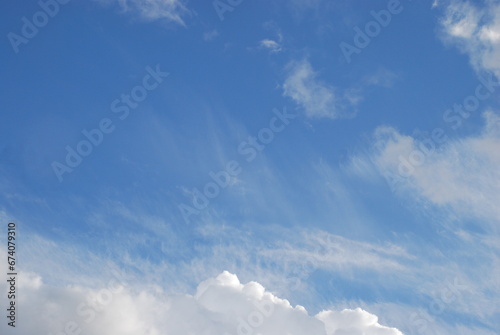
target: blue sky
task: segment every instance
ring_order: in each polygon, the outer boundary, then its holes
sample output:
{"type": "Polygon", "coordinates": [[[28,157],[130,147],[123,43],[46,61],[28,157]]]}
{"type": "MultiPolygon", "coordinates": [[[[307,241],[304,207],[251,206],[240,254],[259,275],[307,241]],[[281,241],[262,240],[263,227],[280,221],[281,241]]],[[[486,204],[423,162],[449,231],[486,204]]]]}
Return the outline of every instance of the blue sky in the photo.
{"type": "Polygon", "coordinates": [[[500,5],[499,1],[383,1],[305,0],[275,1],[100,0],[42,1],[4,2],[0,23],[3,33],[2,54],[0,146],[0,218],[19,224],[20,291],[26,293],[18,308],[32,319],[20,319],[18,329],[0,325],[9,333],[29,334],[33,329],[56,334],[72,319],[85,334],[126,331],[145,334],[236,333],[238,317],[248,316],[244,301],[270,299],[283,313],[274,313],[253,331],[264,334],[309,333],[325,328],[324,334],[498,334],[500,285],[499,281],[500,97],[500,5]],[[96,319],[89,322],[74,310],[79,301],[99,293],[116,271],[123,273],[123,290],[112,295],[112,301],[96,308],[96,319]],[[171,322],[134,308],[126,304],[154,307],[171,322]],[[118,315],[127,315],[132,321],[122,330],[118,315]],[[265,294],[251,285],[252,280],[266,288],[265,294]]]}

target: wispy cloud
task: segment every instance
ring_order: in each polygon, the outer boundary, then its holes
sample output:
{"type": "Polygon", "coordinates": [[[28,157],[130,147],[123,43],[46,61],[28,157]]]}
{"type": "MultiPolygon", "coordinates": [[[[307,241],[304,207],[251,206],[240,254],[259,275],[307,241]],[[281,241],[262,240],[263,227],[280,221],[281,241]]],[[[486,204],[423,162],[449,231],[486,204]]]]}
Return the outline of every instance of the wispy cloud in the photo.
{"type": "Polygon", "coordinates": [[[500,116],[492,112],[486,112],[484,116],[485,120],[485,126],[481,135],[458,140],[450,140],[442,145],[431,140],[419,141],[410,136],[401,134],[392,127],[379,127],[375,133],[376,146],[380,150],[375,154],[374,162],[383,175],[392,175],[397,188],[411,192],[417,197],[430,202],[438,206],[448,206],[456,213],[461,213],[462,217],[479,218],[496,225],[500,214],[498,203],[500,203],[500,173],[497,168],[500,164],[500,116]]]}
{"type": "Polygon", "coordinates": [[[479,7],[473,2],[460,0],[446,1],[444,5],[445,13],[441,20],[441,25],[443,32],[443,39],[449,43],[456,44],[465,53],[469,55],[472,64],[476,70],[491,71],[500,77],[500,3],[497,1],[486,1],[485,6],[479,7]]]}
{"type": "Polygon", "coordinates": [[[379,86],[387,88],[391,88],[394,84],[398,78],[397,74],[385,68],[381,68],[374,73],[365,77],[364,80],[364,84],[366,85],[375,86],[379,86]]]}
{"type": "Polygon", "coordinates": [[[182,25],[186,25],[183,17],[190,14],[190,12],[187,8],[182,0],[97,0],[106,3],[117,3],[124,12],[138,13],[139,17],[147,21],[164,20],[170,21],[182,25]]]}
{"type": "Polygon", "coordinates": [[[283,35],[280,28],[275,21],[268,21],[263,24],[263,28],[275,37],[263,39],[259,42],[259,48],[267,50],[271,53],[278,53],[283,51],[283,35]]]}
{"type": "Polygon", "coordinates": [[[206,41],[210,41],[216,38],[219,34],[219,32],[215,29],[212,30],[207,32],[206,31],[203,35],[203,39],[206,41]]]}
{"type": "Polygon", "coordinates": [[[307,59],[299,61],[293,61],[288,64],[286,68],[287,74],[283,86],[283,92],[284,96],[289,97],[305,111],[306,115],[311,118],[327,118],[336,119],[355,115],[355,107],[360,98],[353,90],[340,90],[330,85],[318,78],[318,74],[307,59]]]}
{"type": "MultiPolygon", "coordinates": [[[[93,244],[106,247],[106,256],[95,254],[85,246],[74,245],[70,242],[55,242],[25,233],[24,264],[31,274],[24,272],[23,277],[29,280],[30,287],[22,287],[34,309],[25,309],[27,315],[51,306],[50,313],[57,314],[59,309],[70,307],[70,312],[59,313],[61,317],[45,316],[55,324],[75,320],[91,334],[106,325],[112,330],[120,326],[113,321],[118,314],[129,313],[132,320],[143,318],[139,308],[131,310],[128,302],[139,304],[144,298],[153,310],[161,311],[165,315],[176,312],[176,296],[192,292],[194,285],[227,269],[247,281],[256,279],[284,297],[293,297],[309,289],[319,289],[316,281],[307,279],[319,271],[379,288],[411,291],[416,295],[424,295],[432,303],[437,300],[441,305],[444,289],[458,277],[461,285],[467,288],[452,305],[446,304],[446,310],[479,317],[486,324],[491,324],[492,315],[498,312],[498,307],[490,301],[500,293],[497,280],[499,259],[488,249],[498,244],[498,239],[492,238],[485,242],[482,237],[465,232],[456,235],[467,246],[451,260],[429,244],[423,253],[418,242],[402,244],[393,241],[371,242],[350,239],[319,230],[298,229],[273,226],[249,231],[247,227],[222,227],[220,222],[200,226],[192,239],[197,241],[190,252],[174,242],[182,237],[166,221],[127,208],[120,204],[110,204],[105,208],[119,216],[101,216],[100,220],[107,221],[108,228],[99,225],[102,237],[94,237],[93,244]],[[126,290],[113,296],[113,302],[96,311],[95,328],[93,323],[87,326],[79,314],[75,316],[74,308],[89,297],[95,299],[118,267],[122,271],[126,290]],[[469,263],[470,249],[482,255],[483,261],[469,263]],[[126,227],[129,221],[133,222],[133,232],[128,233],[113,223],[118,222],[126,227]],[[59,298],[43,302],[48,291],[59,298]],[[146,226],[149,230],[137,235],[137,226],[146,226]],[[176,248],[163,249],[162,240],[176,248]],[[47,276],[51,285],[43,284],[47,276]],[[297,286],[296,276],[302,283],[297,286]],[[162,257],[152,257],[158,252],[162,257]],[[103,235],[114,235],[112,239],[103,235]],[[366,280],[366,274],[373,274],[366,280]]],[[[376,317],[363,311],[341,313],[337,311],[326,313],[325,325],[340,327],[338,323],[328,323],[330,319],[347,314],[355,317],[369,318],[370,322],[359,324],[353,321],[352,326],[368,334],[378,328],[376,317]]],[[[214,278],[209,281],[214,291],[223,294],[196,303],[201,294],[195,294],[180,305],[193,303],[194,310],[203,310],[224,297],[238,300],[239,296],[229,297],[217,287],[221,281],[214,278]]],[[[341,295],[333,310],[363,307],[362,301],[347,301],[341,295]]],[[[183,309],[174,314],[179,318],[189,317],[212,324],[212,315],[185,314],[183,309]]],[[[379,310],[378,314],[400,329],[406,320],[379,310]]],[[[148,324],[151,332],[164,330],[171,326],[163,323],[153,315],[148,324]]],[[[233,276],[226,275],[222,286],[246,287],[233,276]]],[[[326,306],[315,301],[308,309],[323,310],[326,306]]],[[[443,321],[439,321],[436,329],[455,329],[443,321]]],[[[129,327],[146,331],[145,325],[134,322],[129,327]]],[[[253,284],[242,290],[248,292],[260,287],[253,284]]],[[[391,303],[390,297],[377,301],[391,303]]],[[[100,216],[95,214],[88,219],[94,221],[100,216]]],[[[219,316],[224,319],[226,315],[221,309],[219,316]]],[[[40,322],[40,327],[48,327],[46,323],[40,322]]],[[[336,295],[328,298],[335,303],[336,295]]],[[[174,331],[185,330],[179,325],[174,331]]],[[[0,250],[0,257],[5,257],[5,252],[0,250]]],[[[224,327],[218,330],[231,332],[224,327]]],[[[230,321],[227,327],[235,327],[230,321]]],[[[413,304],[412,311],[418,311],[413,304]]],[[[244,316],[238,313],[235,318],[244,316]]]]}
{"type": "Polygon", "coordinates": [[[282,51],[282,47],[279,42],[269,39],[264,39],[259,42],[260,47],[268,50],[272,53],[277,53],[281,51],[282,51]]]}
{"type": "MultiPolygon", "coordinates": [[[[478,332],[490,334],[489,330],[498,326],[497,318],[499,307],[491,303],[500,296],[500,287],[497,278],[500,270],[499,239],[498,231],[500,175],[497,168],[500,163],[500,115],[491,111],[483,113],[484,127],[480,133],[461,138],[453,138],[439,127],[440,135],[423,139],[403,134],[393,127],[381,126],[374,133],[374,142],[370,153],[354,156],[347,170],[374,183],[378,182],[376,175],[384,176],[393,189],[395,197],[413,211],[425,217],[443,239],[444,247],[433,247],[428,251],[418,250],[416,262],[409,262],[424,270],[420,273],[408,274],[408,283],[413,283],[428,302],[424,306],[424,310],[417,310],[415,306],[406,306],[414,311],[419,318],[414,318],[413,328],[423,329],[424,325],[437,333],[454,333],[473,334],[478,332]],[[445,312],[455,313],[459,319],[465,315],[472,316],[487,326],[481,331],[468,324],[452,325],[435,316],[445,312]],[[446,293],[446,286],[457,280],[463,288],[458,295],[446,293]],[[453,304],[446,298],[448,294],[453,298],[453,304]],[[451,247],[453,256],[449,251],[451,247]]],[[[398,322],[399,329],[407,329],[398,322]]]]}

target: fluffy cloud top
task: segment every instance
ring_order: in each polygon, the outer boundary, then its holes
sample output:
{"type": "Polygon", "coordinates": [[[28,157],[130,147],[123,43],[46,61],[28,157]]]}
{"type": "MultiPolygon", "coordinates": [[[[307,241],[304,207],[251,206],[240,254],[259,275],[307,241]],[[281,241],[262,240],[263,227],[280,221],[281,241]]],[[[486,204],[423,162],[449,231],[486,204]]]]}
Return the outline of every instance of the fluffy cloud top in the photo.
{"type": "MultiPolygon", "coordinates": [[[[255,282],[242,284],[235,275],[225,272],[214,278],[208,279],[199,285],[195,295],[165,295],[160,288],[148,288],[134,289],[129,287],[118,278],[114,278],[102,289],[94,289],[74,286],[62,288],[46,286],[38,275],[23,272],[20,277],[19,289],[23,292],[18,301],[19,320],[17,326],[17,334],[26,335],[35,333],[60,335],[81,333],[92,335],[112,333],[117,334],[179,335],[190,334],[221,335],[246,334],[274,335],[278,334],[309,335],[403,335],[397,329],[381,326],[376,316],[361,309],[337,311],[324,311],[315,316],[309,316],[304,308],[300,306],[292,307],[287,300],[281,299],[266,291],[263,286],[255,282]]],[[[0,283],[0,290],[5,291],[5,283],[0,283]]],[[[4,333],[6,326],[4,321],[0,327],[4,333]]]]}
{"type": "Polygon", "coordinates": [[[458,45],[462,51],[468,54],[474,67],[478,70],[485,70],[494,72],[498,76],[500,76],[500,3],[497,1],[486,1],[486,6],[479,8],[473,2],[458,0],[454,0],[447,3],[444,16],[441,21],[445,40],[449,41],[458,45]]]}

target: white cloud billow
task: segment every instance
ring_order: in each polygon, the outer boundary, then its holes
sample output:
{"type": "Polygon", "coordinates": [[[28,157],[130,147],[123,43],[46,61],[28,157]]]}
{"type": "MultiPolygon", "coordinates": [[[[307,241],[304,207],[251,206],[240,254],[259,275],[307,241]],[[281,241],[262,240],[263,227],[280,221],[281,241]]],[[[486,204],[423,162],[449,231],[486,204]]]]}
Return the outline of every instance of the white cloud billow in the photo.
{"type": "Polygon", "coordinates": [[[291,98],[296,103],[304,109],[307,116],[313,118],[328,118],[335,119],[343,117],[348,117],[354,114],[352,111],[348,112],[346,107],[353,107],[360,98],[349,92],[345,92],[341,94],[333,87],[325,83],[317,78],[317,74],[307,60],[301,61],[294,61],[288,64],[287,69],[287,76],[283,85],[284,96],[291,98]]]}
{"type": "MultiPolygon", "coordinates": [[[[19,287],[23,292],[18,301],[18,307],[22,312],[22,317],[16,326],[19,335],[38,334],[59,334],[63,332],[76,334],[79,330],[86,335],[115,334],[145,334],[152,335],[169,334],[174,335],[195,334],[216,335],[251,334],[270,335],[283,334],[308,335],[403,335],[398,329],[380,326],[376,316],[361,309],[321,312],[315,316],[309,316],[304,308],[300,306],[292,307],[287,300],[281,299],[266,291],[260,284],[253,282],[242,284],[236,276],[225,271],[218,276],[205,281],[200,284],[195,295],[167,295],[158,288],[141,288],[137,290],[114,283],[101,290],[74,286],[62,288],[47,286],[38,275],[22,272],[19,287]]],[[[5,291],[5,283],[1,282],[0,290],[5,291]]],[[[0,330],[4,333],[5,323],[1,323],[0,330]]]]}
{"type": "Polygon", "coordinates": [[[480,8],[474,2],[454,0],[447,3],[445,10],[445,14],[441,21],[445,41],[457,44],[459,48],[471,58],[471,62],[476,70],[484,70],[494,72],[496,76],[500,76],[500,3],[497,1],[486,1],[484,7],[480,8]]]}

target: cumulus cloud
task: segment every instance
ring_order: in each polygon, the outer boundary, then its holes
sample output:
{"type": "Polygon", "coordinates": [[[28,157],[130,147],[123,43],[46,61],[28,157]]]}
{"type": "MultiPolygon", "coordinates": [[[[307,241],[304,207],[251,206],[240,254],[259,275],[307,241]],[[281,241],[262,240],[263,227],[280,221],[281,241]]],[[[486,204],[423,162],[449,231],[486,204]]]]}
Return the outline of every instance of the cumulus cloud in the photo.
{"type": "MultiPolygon", "coordinates": [[[[76,334],[80,332],[90,335],[107,334],[146,334],[150,335],[169,334],[175,335],[192,334],[221,335],[248,334],[274,335],[278,334],[311,335],[403,335],[398,329],[381,326],[376,316],[361,309],[337,311],[324,311],[314,316],[309,316],[306,310],[300,306],[292,307],[288,301],[277,297],[255,282],[242,284],[234,274],[225,271],[215,278],[208,279],[199,285],[194,295],[185,294],[167,295],[158,287],[134,289],[116,279],[101,289],[72,286],[62,288],[45,285],[40,277],[31,273],[21,273],[19,287],[23,292],[17,304],[23,319],[17,325],[18,334],[25,335],[37,333],[46,334],[76,334]]],[[[5,285],[2,281],[0,289],[5,291],[5,285]]],[[[3,333],[6,326],[3,321],[1,328],[3,333]]]]}
{"type": "Polygon", "coordinates": [[[345,309],[342,311],[324,311],[318,314],[316,317],[324,322],[327,334],[337,335],[366,334],[380,335],[403,334],[396,329],[383,326],[379,324],[377,316],[369,313],[357,307],[355,310],[345,309]]]}
{"type": "Polygon", "coordinates": [[[307,116],[313,118],[328,118],[335,119],[345,117],[353,116],[352,107],[356,105],[360,98],[352,91],[346,91],[342,92],[324,82],[317,78],[317,74],[312,67],[308,60],[299,61],[293,61],[287,65],[287,76],[283,85],[283,95],[292,99],[296,103],[303,108],[307,116]]]}
{"type": "Polygon", "coordinates": [[[465,53],[469,55],[472,64],[476,70],[484,70],[493,72],[500,77],[500,3],[497,1],[486,1],[484,6],[480,7],[473,2],[460,0],[453,0],[446,2],[444,15],[441,20],[441,25],[443,32],[443,37],[445,41],[455,44],[465,53]]]}
{"type": "Polygon", "coordinates": [[[106,3],[118,3],[121,9],[125,12],[136,12],[143,19],[149,21],[153,21],[162,19],[182,25],[186,25],[182,17],[191,13],[186,7],[182,0],[99,0],[106,3]]]}

